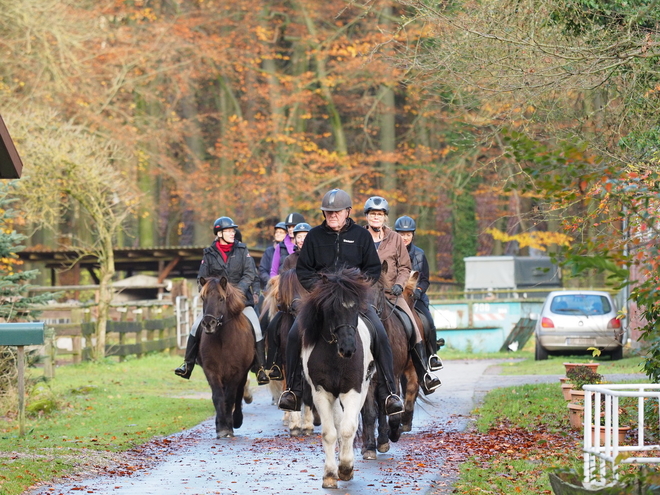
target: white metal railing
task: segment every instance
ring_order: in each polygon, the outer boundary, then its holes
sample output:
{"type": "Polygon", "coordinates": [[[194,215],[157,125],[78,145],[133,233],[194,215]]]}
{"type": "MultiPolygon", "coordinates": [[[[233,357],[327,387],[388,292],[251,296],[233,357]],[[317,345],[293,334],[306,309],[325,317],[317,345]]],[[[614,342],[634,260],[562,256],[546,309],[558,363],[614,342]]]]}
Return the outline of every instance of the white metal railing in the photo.
{"type": "Polygon", "coordinates": [[[201,300],[198,295],[194,297],[191,304],[189,300],[186,296],[177,296],[175,300],[176,325],[177,331],[177,344],[180,349],[186,349],[187,340],[192,324],[202,310],[201,300]]]}
{"type": "Polygon", "coordinates": [[[643,464],[660,463],[660,444],[646,444],[645,437],[646,426],[644,412],[645,400],[658,400],[660,405],[660,384],[603,384],[601,385],[585,385],[584,420],[584,486],[604,486],[618,479],[617,464],[639,463],[643,464]],[[619,399],[623,397],[636,398],[636,410],[638,437],[635,445],[623,445],[619,443],[620,412],[619,399]],[[641,455],[650,452],[657,452],[654,457],[641,455]],[[605,433],[601,442],[601,431],[605,433]]]}

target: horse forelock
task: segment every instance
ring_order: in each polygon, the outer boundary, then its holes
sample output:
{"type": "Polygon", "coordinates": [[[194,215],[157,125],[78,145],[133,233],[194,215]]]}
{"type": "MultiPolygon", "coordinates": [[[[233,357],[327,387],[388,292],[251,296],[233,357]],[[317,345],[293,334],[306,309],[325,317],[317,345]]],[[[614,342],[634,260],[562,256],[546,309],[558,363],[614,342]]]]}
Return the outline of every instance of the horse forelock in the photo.
{"type": "Polygon", "coordinates": [[[304,299],[304,303],[298,317],[303,328],[310,333],[322,331],[322,327],[331,318],[337,322],[353,318],[356,312],[366,310],[368,299],[368,293],[370,286],[357,269],[343,269],[338,272],[324,274],[322,280],[318,282],[310,294],[304,299]]]}
{"type": "Polygon", "coordinates": [[[220,279],[216,278],[209,278],[200,291],[200,296],[205,302],[207,301],[211,302],[214,298],[225,299],[227,316],[234,316],[242,312],[245,307],[244,297],[241,291],[230,283],[226,283],[225,288],[220,284],[220,279]]]}

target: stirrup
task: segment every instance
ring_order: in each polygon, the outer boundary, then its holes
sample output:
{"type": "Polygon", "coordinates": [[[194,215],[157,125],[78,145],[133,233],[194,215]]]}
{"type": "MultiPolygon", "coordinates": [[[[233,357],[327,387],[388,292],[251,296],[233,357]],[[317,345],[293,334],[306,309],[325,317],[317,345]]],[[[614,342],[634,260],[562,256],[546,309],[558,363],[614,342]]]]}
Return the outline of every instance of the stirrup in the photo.
{"type": "Polygon", "coordinates": [[[280,366],[276,364],[273,364],[273,365],[269,371],[268,375],[269,375],[270,380],[276,381],[280,381],[284,380],[284,375],[280,366]]]}
{"type": "Polygon", "coordinates": [[[298,397],[291,389],[287,389],[281,393],[278,403],[278,408],[287,411],[292,411],[296,412],[301,410],[301,405],[299,402],[298,397]]]}
{"type": "Polygon", "coordinates": [[[176,375],[181,377],[185,379],[189,379],[191,375],[194,365],[195,364],[190,364],[186,362],[184,362],[181,366],[175,369],[174,372],[176,375]]]}
{"type": "Polygon", "coordinates": [[[256,374],[257,380],[258,385],[263,385],[268,384],[270,380],[268,375],[265,371],[263,367],[260,367],[257,372],[256,374]]]}
{"type": "Polygon", "coordinates": [[[428,361],[428,369],[431,371],[438,371],[443,369],[444,367],[441,359],[435,354],[433,354],[429,356],[428,361]],[[434,362],[438,364],[433,364],[434,362]]]}
{"type": "Polygon", "coordinates": [[[401,414],[404,412],[404,407],[400,397],[395,394],[391,394],[385,399],[384,403],[385,407],[385,413],[390,416],[401,414]],[[400,403],[399,404],[400,410],[389,413],[387,411],[387,405],[388,401],[390,398],[394,398],[396,402],[400,403]]]}
{"type": "Polygon", "coordinates": [[[422,388],[425,395],[428,395],[434,392],[438,388],[443,384],[438,377],[428,372],[426,372],[423,378],[422,388]],[[426,382],[428,381],[432,383],[437,381],[437,383],[433,384],[429,387],[426,382]]]}

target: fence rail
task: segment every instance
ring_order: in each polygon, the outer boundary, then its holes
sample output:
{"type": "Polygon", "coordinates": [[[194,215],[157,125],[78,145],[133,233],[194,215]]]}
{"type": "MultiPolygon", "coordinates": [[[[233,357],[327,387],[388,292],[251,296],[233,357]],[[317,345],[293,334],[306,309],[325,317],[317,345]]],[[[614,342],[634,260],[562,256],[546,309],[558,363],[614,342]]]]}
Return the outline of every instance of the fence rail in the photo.
{"type": "MultiPolygon", "coordinates": [[[[168,352],[175,355],[179,348],[177,337],[177,320],[172,303],[168,301],[135,301],[128,303],[111,305],[110,318],[107,322],[105,356],[117,356],[121,362],[127,357],[134,355],[140,357],[149,352],[168,352]]],[[[70,305],[62,304],[39,308],[46,327],[46,340],[44,349],[46,376],[52,375],[55,363],[77,363],[91,359],[93,346],[95,342],[95,305],[70,305]]]]}

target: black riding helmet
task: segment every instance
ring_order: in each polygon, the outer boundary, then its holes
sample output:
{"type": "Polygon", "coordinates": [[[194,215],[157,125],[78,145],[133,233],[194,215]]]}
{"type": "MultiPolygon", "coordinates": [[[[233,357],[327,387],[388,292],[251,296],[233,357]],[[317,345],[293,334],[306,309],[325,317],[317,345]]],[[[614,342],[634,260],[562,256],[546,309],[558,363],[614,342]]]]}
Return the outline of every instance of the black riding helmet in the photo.
{"type": "Polygon", "coordinates": [[[286,231],[287,229],[287,225],[284,223],[286,222],[278,222],[274,227],[274,229],[280,229],[286,231]]]}
{"type": "Polygon", "coordinates": [[[300,223],[306,222],[305,221],[304,216],[298,213],[290,213],[286,218],[284,222],[286,226],[287,227],[294,226],[300,223]]]}
{"type": "Polygon", "coordinates": [[[397,219],[395,223],[394,230],[398,232],[416,232],[416,223],[411,217],[407,216],[402,216],[397,219]]]}
{"type": "Polygon", "coordinates": [[[217,219],[214,223],[213,230],[215,236],[222,230],[230,228],[239,228],[230,217],[223,216],[217,219]]]}

